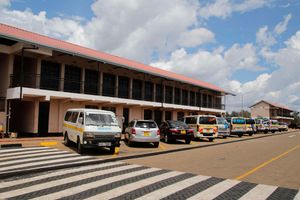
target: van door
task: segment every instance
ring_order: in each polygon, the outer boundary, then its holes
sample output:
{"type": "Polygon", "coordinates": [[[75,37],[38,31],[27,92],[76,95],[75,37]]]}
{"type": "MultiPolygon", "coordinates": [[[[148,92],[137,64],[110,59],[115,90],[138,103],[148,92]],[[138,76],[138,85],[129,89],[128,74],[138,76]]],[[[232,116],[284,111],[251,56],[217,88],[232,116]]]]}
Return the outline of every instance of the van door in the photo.
{"type": "Polygon", "coordinates": [[[76,135],[80,137],[83,137],[84,126],[85,122],[84,124],[85,117],[84,119],[84,114],[85,113],[81,112],[80,111],[79,116],[77,120],[76,127],[76,135]]]}

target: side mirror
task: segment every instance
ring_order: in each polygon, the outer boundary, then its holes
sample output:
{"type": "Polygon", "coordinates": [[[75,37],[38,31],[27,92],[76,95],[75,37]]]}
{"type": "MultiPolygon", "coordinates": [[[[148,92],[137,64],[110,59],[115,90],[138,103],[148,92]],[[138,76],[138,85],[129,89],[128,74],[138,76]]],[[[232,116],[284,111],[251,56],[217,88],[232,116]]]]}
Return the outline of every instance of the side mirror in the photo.
{"type": "Polygon", "coordinates": [[[78,122],[78,123],[83,124],[83,117],[79,117],[78,122]]]}

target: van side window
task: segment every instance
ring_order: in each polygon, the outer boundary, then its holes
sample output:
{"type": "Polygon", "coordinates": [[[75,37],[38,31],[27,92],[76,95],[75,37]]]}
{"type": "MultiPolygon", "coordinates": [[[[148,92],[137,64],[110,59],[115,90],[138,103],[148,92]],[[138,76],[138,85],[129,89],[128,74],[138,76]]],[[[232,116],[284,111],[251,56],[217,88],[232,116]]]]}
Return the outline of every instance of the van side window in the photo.
{"type": "Polygon", "coordinates": [[[188,124],[197,124],[197,117],[186,117],[185,119],[185,123],[188,124]]]}
{"type": "Polygon", "coordinates": [[[70,121],[70,119],[72,112],[70,111],[68,111],[65,116],[65,120],[64,118],[65,121],[70,121]]]}
{"type": "Polygon", "coordinates": [[[72,123],[76,123],[78,116],[78,112],[73,112],[72,114],[71,121],[72,123]]]}
{"type": "Polygon", "coordinates": [[[82,118],[83,120],[82,124],[83,123],[84,124],[84,113],[82,112],[80,112],[78,120],[80,118],[82,118]]]}

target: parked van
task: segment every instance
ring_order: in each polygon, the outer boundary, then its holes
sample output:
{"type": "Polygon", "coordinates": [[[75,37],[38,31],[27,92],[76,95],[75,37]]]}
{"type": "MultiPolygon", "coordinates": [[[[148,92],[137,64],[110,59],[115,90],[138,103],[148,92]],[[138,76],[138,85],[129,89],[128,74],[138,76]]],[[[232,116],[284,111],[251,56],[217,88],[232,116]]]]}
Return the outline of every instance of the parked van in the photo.
{"type": "Polygon", "coordinates": [[[221,117],[217,117],[218,129],[218,136],[221,137],[225,138],[230,135],[230,128],[229,124],[226,120],[225,118],[221,117]]]}
{"type": "Polygon", "coordinates": [[[242,137],[246,132],[246,122],[245,118],[241,117],[229,117],[231,118],[226,118],[227,120],[230,124],[230,134],[233,135],[239,135],[237,136],[242,137]]]}
{"type": "Polygon", "coordinates": [[[272,133],[276,133],[274,132],[279,131],[279,124],[277,120],[270,120],[269,123],[269,129],[272,133]]]}
{"type": "Polygon", "coordinates": [[[279,122],[279,129],[280,133],[282,131],[288,131],[288,125],[287,124],[283,122],[279,122]]]}
{"type": "Polygon", "coordinates": [[[193,116],[188,116],[184,117],[184,122],[194,129],[194,138],[206,138],[210,141],[212,141],[216,138],[218,137],[218,127],[217,120],[216,116],[212,115],[191,115],[193,116]]]}
{"type": "Polygon", "coordinates": [[[248,136],[252,136],[256,131],[255,120],[251,118],[246,118],[246,133],[250,135],[248,136]]]}
{"type": "Polygon", "coordinates": [[[269,120],[264,118],[256,118],[255,120],[255,124],[257,132],[261,132],[268,133],[269,129],[269,120]]]}
{"type": "Polygon", "coordinates": [[[121,129],[118,125],[118,122],[114,113],[110,111],[99,110],[95,109],[68,109],[65,115],[63,126],[63,130],[64,142],[66,146],[70,145],[70,142],[73,142],[77,144],[78,153],[82,154],[85,148],[89,148],[108,147],[111,153],[115,153],[115,148],[120,146],[121,133],[121,129]]]}

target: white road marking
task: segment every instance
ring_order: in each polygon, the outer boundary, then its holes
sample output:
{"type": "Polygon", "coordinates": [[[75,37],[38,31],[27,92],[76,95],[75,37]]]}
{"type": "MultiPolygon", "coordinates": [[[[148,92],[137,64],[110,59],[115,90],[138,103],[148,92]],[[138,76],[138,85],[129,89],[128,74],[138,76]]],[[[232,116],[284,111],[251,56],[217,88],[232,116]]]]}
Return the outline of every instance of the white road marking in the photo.
{"type": "Polygon", "coordinates": [[[212,186],[205,190],[189,198],[189,200],[208,200],[213,199],[220,195],[221,194],[234,186],[239,183],[240,183],[240,181],[227,179],[217,184],[212,186]]]}
{"type": "MultiPolygon", "coordinates": [[[[127,166],[123,166],[118,168],[114,168],[105,170],[96,171],[92,173],[85,174],[81,174],[74,176],[57,180],[51,181],[44,183],[23,188],[14,190],[11,190],[1,194],[1,198],[5,199],[20,195],[37,191],[42,189],[47,188],[53,187],[73,182],[82,180],[84,179],[93,177],[118,171],[123,170],[134,168],[140,166],[138,165],[129,165],[127,166]]],[[[74,194],[72,193],[67,193],[70,194],[74,194]]],[[[66,191],[65,189],[63,192],[66,191]]],[[[40,199],[40,198],[41,197],[37,198],[40,199]]]]}
{"type": "Polygon", "coordinates": [[[97,199],[109,199],[117,197],[124,194],[143,187],[160,181],[166,179],[182,174],[184,173],[180,172],[172,171],[174,172],[169,172],[164,174],[152,177],[136,182],[122,186],[98,195],[88,198],[88,200],[97,199]]]}
{"type": "Polygon", "coordinates": [[[297,135],[291,135],[287,137],[292,138],[296,136],[297,135]]]}
{"type": "Polygon", "coordinates": [[[0,152],[0,159],[4,157],[9,157],[7,156],[11,157],[20,156],[35,155],[34,153],[52,152],[59,152],[59,150],[53,149],[49,149],[51,148],[43,150],[39,149],[31,151],[24,152],[22,151],[6,154],[1,155],[1,149],[0,152]]]}
{"type": "Polygon", "coordinates": [[[300,190],[295,197],[294,200],[300,200],[300,190]]]}
{"type": "Polygon", "coordinates": [[[160,199],[168,196],[176,192],[193,185],[210,178],[211,177],[205,176],[197,176],[172,184],[168,186],[154,191],[150,193],[138,198],[140,200],[141,200],[148,199],[146,200],[155,199],[160,199]]]}
{"type": "Polygon", "coordinates": [[[1,158],[1,156],[0,157],[1,161],[10,160],[8,159],[26,158],[32,156],[42,156],[51,154],[62,153],[71,153],[67,151],[62,151],[56,150],[56,151],[53,149],[48,149],[50,150],[46,150],[40,151],[41,150],[35,151],[30,151],[30,154],[28,151],[25,155],[24,152],[14,153],[8,155],[10,156],[2,156],[3,157],[7,157],[5,158],[1,158]]]}
{"type": "Polygon", "coordinates": [[[262,185],[258,185],[252,189],[250,191],[240,198],[240,200],[254,200],[252,199],[259,200],[263,200],[270,196],[277,188],[276,186],[272,186],[264,185],[260,184],[262,185]]]}
{"type": "Polygon", "coordinates": [[[31,148],[20,148],[6,149],[0,149],[0,154],[3,153],[5,153],[17,151],[23,152],[29,150],[35,150],[48,149],[52,149],[48,147],[33,147],[31,148]]]}
{"type": "MultiPolygon", "coordinates": [[[[146,169],[145,169],[128,173],[104,179],[99,180],[94,182],[81,185],[74,187],[61,191],[47,195],[35,198],[34,200],[43,200],[56,199],[72,195],[77,194],[84,191],[95,188],[118,181],[125,179],[130,178],[147,173],[157,171],[161,169],[155,168],[148,168],[146,169]]],[[[101,171],[97,173],[101,173],[103,171],[101,171]]]]}

